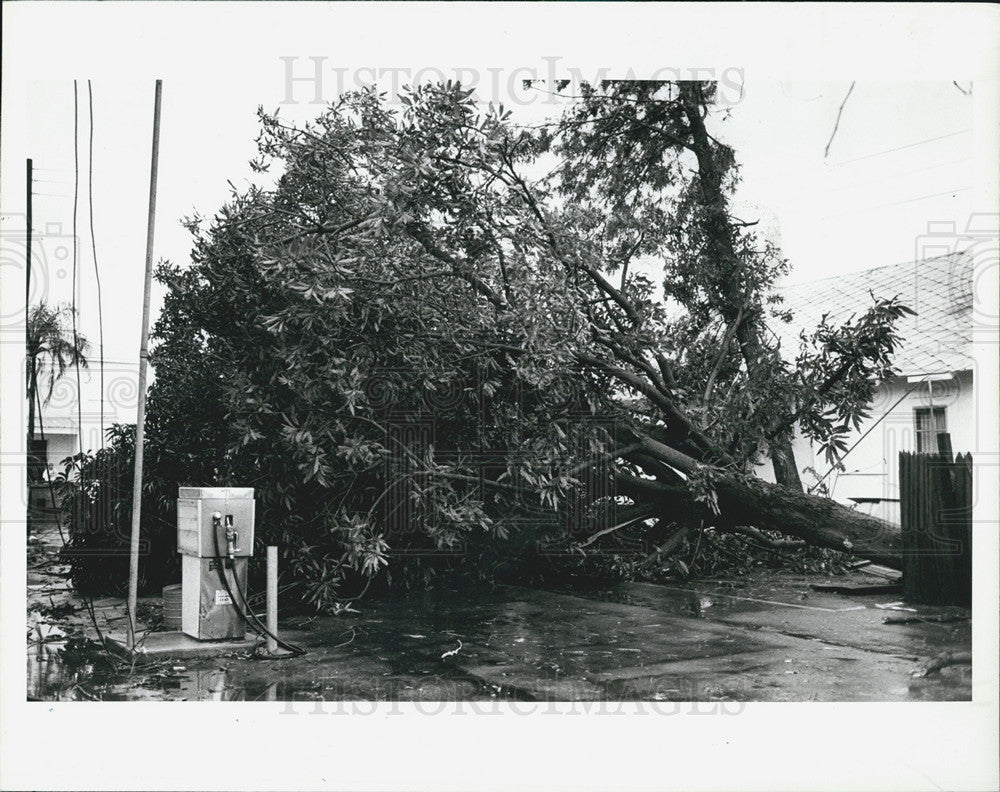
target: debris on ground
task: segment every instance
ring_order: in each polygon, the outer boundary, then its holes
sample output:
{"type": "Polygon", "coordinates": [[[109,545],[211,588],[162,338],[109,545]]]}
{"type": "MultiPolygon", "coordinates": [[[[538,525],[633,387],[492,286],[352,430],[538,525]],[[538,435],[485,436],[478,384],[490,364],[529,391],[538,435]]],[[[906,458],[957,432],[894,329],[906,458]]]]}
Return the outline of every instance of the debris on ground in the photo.
{"type": "Polygon", "coordinates": [[[896,602],[881,604],[875,604],[875,607],[881,609],[886,610],[903,611],[916,612],[916,608],[905,606],[902,601],[896,601],[896,602]]]}
{"type": "Polygon", "coordinates": [[[844,585],[840,584],[811,584],[810,588],[816,591],[819,591],[851,595],[885,594],[902,593],[902,584],[891,583],[893,584],[879,584],[875,585],[867,584],[844,585]]]}
{"type": "Polygon", "coordinates": [[[461,639],[458,642],[458,647],[452,650],[444,652],[441,656],[442,659],[451,656],[457,655],[462,648],[463,645],[461,639]]]}
{"type": "Polygon", "coordinates": [[[955,665],[971,665],[972,661],[972,657],[970,652],[962,651],[948,651],[938,655],[926,664],[923,668],[913,672],[913,677],[925,677],[935,674],[944,668],[955,665]]]}
{"type": "Polygon", "coordinates": [[[902,624],[925,623],[946,623],[963,622],[969,620],[969,616],[960,614],[943,614],[939,615],[884,617],[882,621],[885,624],[902,624]]]}

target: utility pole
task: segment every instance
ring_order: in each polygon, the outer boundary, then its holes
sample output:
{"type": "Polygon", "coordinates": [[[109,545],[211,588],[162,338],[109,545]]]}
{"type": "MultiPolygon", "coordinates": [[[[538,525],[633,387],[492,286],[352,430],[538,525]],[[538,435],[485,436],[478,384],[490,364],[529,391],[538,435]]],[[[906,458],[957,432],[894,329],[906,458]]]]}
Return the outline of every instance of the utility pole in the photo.
{"type": "MultiPolygon", "coordinates": [[[[29,157],[26,161],[26,235],[25,258],[25,351],[26,355],[31,351],[29,321],[30,317],[30,288],[32,257],[32,234],[33,160],[29,157]]],[[[26,458],[26,482],[30,492],[31,477],[34,464],[34,425],[35,421],[34,370],[34,360],[29,358],[26,385],[28,403],[28,416],[26,458]]]]}
{"type": "MultiPolygon", "coordinates": [[[[25,188],[25,221],[26,225],[24,244],[24,351],[26,356],[31,350],[31,331],[27,323],[31,318],[31,203],[33,186],[32,162],[29,156],[25,169],[25,180],[27,184],[25,188]]],[[[34,465],[35,427],[35,360],[28,360],[29,368],[26,382],[28,399],[28,445],[26,446],[27,480],[30,487],[32,469],[34,465]]]]}
{"type": "Polygon", "coordinates": [[[148,350],[148,331],[150,304],[157,181],[162,80],[155,80],[154,112],[149,195],[141,336],[139,360],[138,399],[136,430],[130,552],[129,585],[127,607],[127,620],[128,624],[127,643],[129,651],[135,649],[136,612],[138,577],[138,559],[140,540],[140,528],[146,387],[146,377],[148,350]]]}
{"type": "Polygon", "coordinates": [[[30,157],[26,161],[26,273],[25,277],[26,285],[25,297],[26,315],[26,326],[27,324],[27,316],[30,305],[31,254],[32,236],[33,161],[30,157]]]}

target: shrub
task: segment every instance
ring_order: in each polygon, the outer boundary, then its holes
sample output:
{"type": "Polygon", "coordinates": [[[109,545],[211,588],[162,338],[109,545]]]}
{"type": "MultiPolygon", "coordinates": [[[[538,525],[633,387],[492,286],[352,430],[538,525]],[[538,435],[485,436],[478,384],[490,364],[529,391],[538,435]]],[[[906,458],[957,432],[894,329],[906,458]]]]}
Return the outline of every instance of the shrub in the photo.
{"type": "MultiPolygon", "coordinates": [[[[135,426],[114,424],[108,431],[108,445],[94,453],[80,453],[64,460],[56,485],[63,521],[68,530],[68,542],[62,553],[69,565],[72,582],[79,592],[91,595],[124,595],[128,588],[134,461],[135,426]]],[[[144,486],[139,563],[139,588],[144,593],[158,592],[172,577],[178,576],[179,563],[176,558],[175,528],[168,515],[158,509],[149,487],[144,486]]]]}

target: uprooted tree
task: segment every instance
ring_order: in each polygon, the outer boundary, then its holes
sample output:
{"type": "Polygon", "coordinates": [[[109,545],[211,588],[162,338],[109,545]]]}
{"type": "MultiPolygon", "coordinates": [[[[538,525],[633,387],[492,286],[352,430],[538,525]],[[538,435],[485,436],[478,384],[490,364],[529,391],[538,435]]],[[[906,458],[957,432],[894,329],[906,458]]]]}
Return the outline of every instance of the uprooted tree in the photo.
{"type": "Polygon", "coordinates": [[[227,482],[257,487],[259,525],[281,544],[313,602],[335,601],[347,575],[373,576],[394,552],[444,550],[462,545],[478,563],[511,563],[540,547],[587,550],[629,540],[659,559],[707,524],[719,531],[773,531],[898,567],[896,527],[802,491],[789,441],[796,424],[836,461],[850,426],[859,423],[898,341],[892,326],[907,309],[893,301],[874,301],[868,312],[836,328],[823,321],[789,363],[768,327],[787,318],[773,287],[788,265],[748,220],[733,217],[729,206],[738,177],[733,151],[716,139],[712,84],[619,82],[581,88],[560,121],[526,130],[501,107],[484,109],[459,85],[422,86],[404,93],[397,108],[372,91],[345,95],[314,122],[298,129],[262,111],[257,170],[281,167],[272,187],[237,191],[209,224],[194,218],[192,267],[161,266],[157,277],[171,288],[155,331],[156,380],[150,395],[147,463],[164,486],[163,507],[176,483],[227,482]],[[752,472],[767,457],[773,461],[778,485],[756,478],[752,472]],[[491,556],[472,552],[485,545],[502,549],[491,556]]]}

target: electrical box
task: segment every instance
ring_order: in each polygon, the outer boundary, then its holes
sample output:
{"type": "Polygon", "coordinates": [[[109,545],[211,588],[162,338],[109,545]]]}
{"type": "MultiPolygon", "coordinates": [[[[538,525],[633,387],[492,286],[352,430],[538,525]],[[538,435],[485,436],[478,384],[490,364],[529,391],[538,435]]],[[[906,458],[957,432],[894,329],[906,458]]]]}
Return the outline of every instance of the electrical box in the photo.
{"type": "Polygon", "coordinates": [[[228,515],[239,536],[235,556],[251,556],[253,547],[255,503],[253,488],[230,488],[180,487],[177,502],[178,552],[185,555],[207,558],[214,557],[216,553],[215,540],[217,538],[220,550],[225,554],[227,549],[224,531],[217,531],[217,537],[213,537],[213,513],[222,514],[224,523],[228,515]]]}
{"type": "Polygon", "coordinates": [[[246,595],[247,558],[236,559],[231,564],[229,559],[200,558],[183,554],[182,559],[182,632],[198,640],[241,639],[245,637],[246,623],[242,614],[245,606],[240,599],[246,595]],[[223,584],[219,576],[220,564],[228,586],[223,584]]]}
{"type": "Polygon", "coordinates": [[[178,551],[182,556],[182,632],[198,640],[241,639],[245,637],[246,586],[248,559],[253,552],[255,503],[252,488],[224,488],[180,487],[178,494],[177,509],[178,551]]]}

